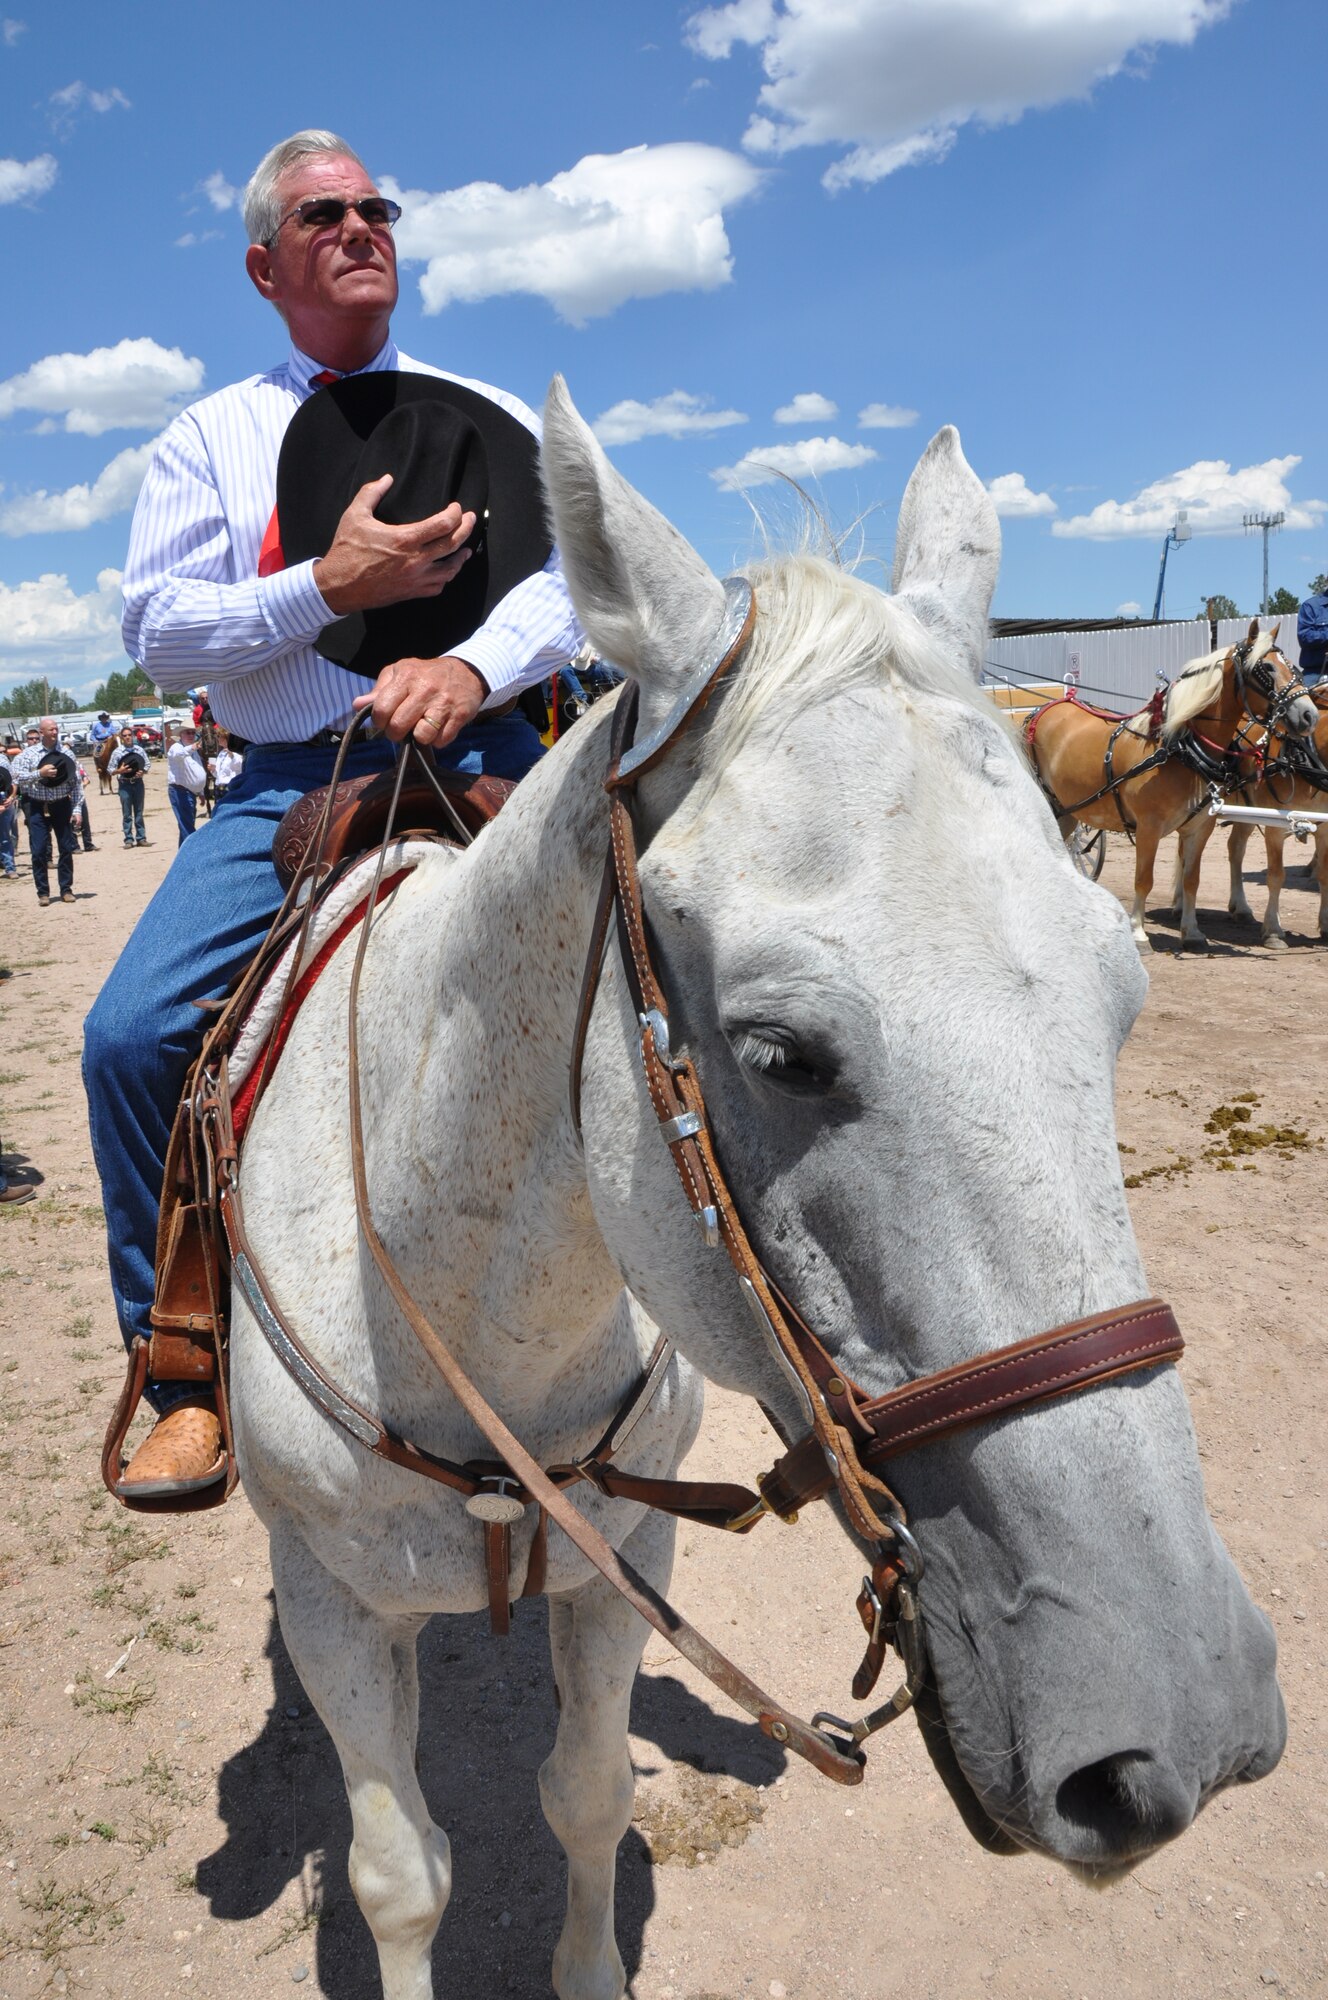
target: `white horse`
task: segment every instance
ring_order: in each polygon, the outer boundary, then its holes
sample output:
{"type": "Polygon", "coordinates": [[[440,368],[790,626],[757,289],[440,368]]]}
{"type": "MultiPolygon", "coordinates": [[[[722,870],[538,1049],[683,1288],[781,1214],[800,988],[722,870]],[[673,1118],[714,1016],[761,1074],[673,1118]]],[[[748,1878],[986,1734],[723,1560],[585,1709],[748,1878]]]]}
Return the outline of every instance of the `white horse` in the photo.
{"type": "MultiPolygon", "coordinates": [[[[991,503],[946,429],[915,470],[901,515],[893,599],[811,556],[756,565],[756,634],[730,685],[638,788],[642,885],[675,1019],[703,1077],[719,1147],[761,1257],[844,1367],[873,1392],[1147,1291],[1125,1204],[1113,1126],[1113,1065],[1146,987],[1120,906],[1076,872],[1016,747],[975,687],[1000,541],[991,503]]],[[[376,1224],[408,1285],[479,1387],[544,1464],[590,1450],[664,1327],[682,1351],[622,1459],[629,1471],[669,1474],[696,1435],[704,1376],[760,1398],[791,1437],[804,1429],[793,1393],[752,1320],[723,1251],[702,1247],[644,1087],[636,1027],[611,950],[585,1049],[583,1141],[569,1117],[567,1079],[575,1006],[606,840],[606,703],[538,768],[469,850],[439,855],[404,882],[373,933],[360,1000],[369,1181],[376,1224]]],[[[958,1764],[985,1812],[1023,1846],[1098,1870],[1122,1864],[1180,1832],[1214,1790],[1273,1768],[1285,1737],[1270,1625],[1252,1605],[1205,1511],[1199,1463],[1178,1373],[1163,1367],[1040,1407],[900,1460],[897,1483],[928,1562],[921,1598],[938,1692],[958,1764]]],[[[244,1483],[269,1532],[283,1638],[341,1757],[354,1825],[351,1884],[376,1939],[387,2000],[424,2000],[451,1867],[416,1780],[416,1635],[432,1612],[472,1613],[487,1602],[480,1532],[456,1495],[364,1453],[305,1401],[237,1297],[233,1333],[235,1415],[244,1483]]],[[[418,1443],[455,1461],[487,1454],[394,1310],[357,1234],[346,1120],[347,945],[311,995],[250,1129],[242,1170],[250,1237],[281,1305],[332,1376],[418,1443]]],[[[546,1815],[569,1859],[568,1909],[552,1972],[560,2000],[619,2000],[625,1981],[612,1930],[615,1852],[633,1811],[627,1712],[646,1627],[556,1530],[546,1580],[560,1723],[539,1783],[546,1815]]],[[[544,464],[557,536],[586,632],[639,683],[643,734],[661,722],[722,622],[723,591],[694,550],[612,469],[557,382],[547,403],[544,464]]],[[[669,1583],[672,1522],[578,1486],[578,1504],[655,1586],[669,1583]]],[[[512,1577],[521,1587],[534,1510],[513,1531],[512,1577]]]]}

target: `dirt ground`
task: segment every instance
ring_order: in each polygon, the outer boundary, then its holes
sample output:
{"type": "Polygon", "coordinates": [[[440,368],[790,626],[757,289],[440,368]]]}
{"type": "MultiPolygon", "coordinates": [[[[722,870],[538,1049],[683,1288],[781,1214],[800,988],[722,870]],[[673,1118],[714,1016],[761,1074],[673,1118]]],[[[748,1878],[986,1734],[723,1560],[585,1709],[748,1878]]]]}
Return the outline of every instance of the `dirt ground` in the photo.
{"type": "MultiPolygon", "coordinates": [[[[1279,1636],[1291,1744],[1273,1778],[1220,1799],[1182,1840],[1103,1895],[1038,1859],[993,1860],[971,1844],[907,1720],[874,1744],[866,1784],[846,1793],[818,1778],[730,1712],[655,1638],[633,1707],[639,1812],[621,1851],[617,1929],[637,2000],[936,2000],[1325,1994],[1325,1957],[1325,1366],[1322,1285],[1328,1230],[1328,947],[1314,940],[1314,899],[1294,874],[1283,902],[1293,949],[1277,957],[1226,921],[1222,856],[1212,843],[1201,902],[1213,949],[1181,955],[1174,923],[1152,923],[1151,994],[1120,1069],[1120,1139],[1152,1286],[1176,1304],[1189,1344],[1185,1365],[1216,1520],[1279,1636]]],[[[0,1120],[11,1163],[40,1181],[40,1200],[0,1215],[0,1995],[219,2000],[285,1991],[367,2000],[377,1993],[372,1945],[347,1888],[348,1817],[334,1755],[293,1674],[273,1618],[264,1537],[241,1494],[217,1516],[146,1525],[113,1508],[98,1483],[98,1444],[120,1371],[77,1068],[83,1012],[175,848],[162,773],[152,773],[148,850],[122,850],[116,801],[93,801],[101,851],[77,862],[77,906],[38,909],[29,879],[0,887],[4,951],[15,975],[0,987],[0,1120]]],[[[422,1641],[422,1781],[453,1842],[455,1890],[434,1957],[442,1995],[543,1997],[563,1897],[561,1856],[538,1811],[535,1775],[555,1727],[541,1605],[520,1605],[510,1642],[490,1641],[482,1619],[435,1622],[422,1641]]],[[[801,1712],[848,1704],[860,1562],[825,1515],[745,1543],[685,1530],[674,1586],[682,1607],[801,1712]]],[[[755,1412],[715,1394],[693,1470],[752,1474],[768,1449],[755,1412]]],[[[1113,840],[1105,880],[1123,894],[1131,856],[1113,840]]]]}

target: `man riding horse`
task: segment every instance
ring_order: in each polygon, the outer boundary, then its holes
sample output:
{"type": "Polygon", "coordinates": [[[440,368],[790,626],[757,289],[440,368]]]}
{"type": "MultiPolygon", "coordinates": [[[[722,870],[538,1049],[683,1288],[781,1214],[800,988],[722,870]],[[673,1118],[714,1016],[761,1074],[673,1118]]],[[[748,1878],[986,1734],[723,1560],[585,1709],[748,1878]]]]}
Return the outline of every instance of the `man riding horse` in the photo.
{"type": "Polygon", "coordinates": [[[109,775],[109,762],[117,744],[117,730],[107,710],[102,709],[95,719],[89,732],[94,764],[98,774],[100,792],[104,794],[114,791],[109,775]]]}
{"type": "MultiPolygon", "coordinates": [[[[290,805],[331,779],[339,738],[366,708],[378,733],[348,747],[345,778],[385,771],[408,736],[450,768],[519,779],[542,752],[514,697],[576,651],[581,635],[544,528],[523,519],[515,550],[499,550],[507,509],[489,503],[505,469],[528,454],[522,474],[532,496],[538,419],[513,395],[406,359],[389,335],[398,284],[392,228],[399,215],[345,141],[326,131],[302,131],[268,152],[245,189],[246,271],[289,328],[291,351],[280,365],[208,397],[176,417],[157,444],[135,513],[124,580],[126,649],[158,685],[180,688],[206,679],[216,722],[250,742],[243,775],[200,835],[182,847],[88,1015],[83,1053],[92,1142],[103,1189],[115,1305],[126,1344],[149,1337],[159,1205],[168,1140],[184,1076],[202,1040],[206,1005],[228,990],[266,933],[283,895],[271,858],[272,835],[290,805]],[[440,471],[432,419],[445,404],[453,456],[440,471]],[[344,505],[320,522],[331,469],[342,475],[344,505]],[[282,450],[289,426],[307,408],[294,461],[282,450]],[[418,505],[422,468],[436,477],[432,505],[418,505]]],[[[223,1479],[226,1465],[212,1393],[186,1381],[148,1383],[160,1419],[123,1474],[123,1489],[168,1503],[223,1479]]]]}

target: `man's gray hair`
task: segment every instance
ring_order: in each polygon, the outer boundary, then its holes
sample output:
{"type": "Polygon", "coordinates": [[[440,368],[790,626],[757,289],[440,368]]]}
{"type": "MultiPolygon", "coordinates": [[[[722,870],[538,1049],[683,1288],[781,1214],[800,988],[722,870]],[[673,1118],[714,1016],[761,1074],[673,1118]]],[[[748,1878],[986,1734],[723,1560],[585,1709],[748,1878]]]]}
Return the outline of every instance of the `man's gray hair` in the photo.
{"type": "Polygon", "coordinates": [[[245,187],[242,199],[242,210],[249,241],[256,244],[267,244],[277,231],[282,218],[282,209],[277,193],[277,183],[290,167],[305,158],[328,157],[348,158],[363,167],[363,163],[353,148],[334,132],[322,129],[307,129],[294,134],[271,149],[259,164],[245,187]]]}

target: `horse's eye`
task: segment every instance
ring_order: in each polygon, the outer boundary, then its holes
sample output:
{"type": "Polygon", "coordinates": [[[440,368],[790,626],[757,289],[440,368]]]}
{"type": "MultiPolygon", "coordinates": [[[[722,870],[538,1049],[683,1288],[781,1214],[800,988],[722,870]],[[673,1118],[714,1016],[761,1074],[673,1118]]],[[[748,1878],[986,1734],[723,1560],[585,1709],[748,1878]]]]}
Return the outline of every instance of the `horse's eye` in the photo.
{"type": "Polygon", "coordinates": [[[735,1055],[742,1066],[777,1087],[802,1094],[826,1091],[831,1086],[833,1078],[824,1063],[806,1053],[793,1039],[783,1032],[764,1028],[743,1028],[732,1032],[731,1041],[735,1055]]]}

